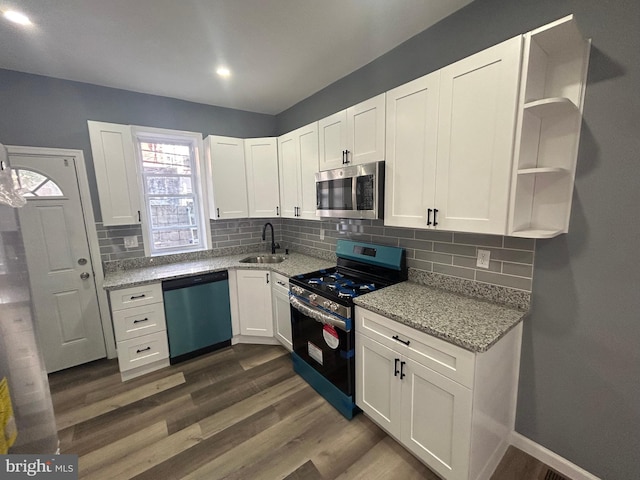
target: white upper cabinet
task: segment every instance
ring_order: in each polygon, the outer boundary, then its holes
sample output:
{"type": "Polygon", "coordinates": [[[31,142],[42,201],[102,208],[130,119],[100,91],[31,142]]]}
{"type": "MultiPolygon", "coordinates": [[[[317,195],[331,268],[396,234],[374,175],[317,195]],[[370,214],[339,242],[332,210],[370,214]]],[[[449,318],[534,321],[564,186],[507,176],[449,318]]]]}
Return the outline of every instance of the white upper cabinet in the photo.
{"type": "Polygon", "coordinates": [[[205,140],[207,184],[209,188],[210,216],[214,219],[224,219],[247,218],[249,214],[248,210],[247,187],[244,148],[244,139],[228,137],[209,135],[205,140]]]}
{"type": "Polygon", "coordinates": [[[572,15],[525,34],[522,86],[518,112],[518,125],[515,152],[516,157],[512,183],[509,235],[537,238],[549,238],[568,231],[584,100],[590,41],[583,39],[572,15]]]}
{"type": "Polygon", "coordinates": [[[385,152],[385,93],[377,96],[318,121],[319,139],[319,171],[338,168],[344,165],[354,165],[379,161],[383,161],[385,152]]]}
{"type": "Polygon", "coordinates": [[[140,194],[133,141],[130,126],[92,121],[88,121],[88,127],[103,222],[104,226],[128,225],[140,223],[140,194]]]}
{"type": "Polygon", "coordinates": [[[518,93],[522,44],[522,37],[518,36],[441,69],[436,182],[436,192],[432,225],[439,229],[504,235],[506,232],[518,93]]]}
{"type": "Polygon", "coordinates": [[[244,140],[244,147],[246,167],[249,217],[254,218],[267,218],[280,216],[280,203],[278,169],[277,138],[270,137],[268,138],[253,138],[244,140]]]}
{"type": "Polygon", "coordinates": [[[450,230],[504,235],[506,231],[513,146],[515,128],[522,40],[519,36],[387,92],[387,123],[385,225],[450,230]]]}
{"type": "Polygon", "coordinates": [[[315,122],[309,125],[297,129],[278,138],[278,150],[280,185],[280,203],[283,217],[292,218],[319,219],[316,215],[316,198],[315,175],[318,171],[318,124],[315,122]]]}
{"type": "Polygon", "coordinates": [[[440,72],[436,71],[387,92],[386,97],[386,133],[385,212],[384,221],[385,225],[421,228],[426,228],[426,208],[433,208],[435,194],[436,162],[438,120],[439,82],[440,72]]]}

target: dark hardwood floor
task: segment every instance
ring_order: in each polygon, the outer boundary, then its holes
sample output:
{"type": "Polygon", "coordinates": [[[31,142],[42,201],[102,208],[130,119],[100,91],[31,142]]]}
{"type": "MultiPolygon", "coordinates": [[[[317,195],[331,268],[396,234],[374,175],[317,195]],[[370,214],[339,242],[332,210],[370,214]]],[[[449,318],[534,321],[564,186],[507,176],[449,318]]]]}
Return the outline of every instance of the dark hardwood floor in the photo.
{"type": "MultiPolygon", "coordinates": [[[[49,378],[61,444],[61,453],[78,453],[80,478],[95,479],[266,479],[312,480],[345,479],[432,479],[439,478],[362,414],[348,422],[293,372],[289,355],[281,346],[237,345],[122,383],[116,360],[102,360],[53,374],[49,378]]],[[[492,480],[542,480],[546,466],[511,446],[492,480]]]]}

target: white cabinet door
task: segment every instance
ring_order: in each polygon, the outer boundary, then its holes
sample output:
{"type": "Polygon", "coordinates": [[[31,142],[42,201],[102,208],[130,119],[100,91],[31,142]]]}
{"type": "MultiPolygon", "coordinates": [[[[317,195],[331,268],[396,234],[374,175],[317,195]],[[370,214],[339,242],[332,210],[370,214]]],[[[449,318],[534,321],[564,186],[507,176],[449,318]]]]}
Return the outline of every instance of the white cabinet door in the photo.
{"type": "Polygon", "coordinates": [[[273,337],[272,303],[271,282],[271,272],[263,270],[237,270],[237,276],[238,298],[238,307],[240,330],[241,335],[273,337]]]}
{"type": "Polygon", "coordinates": [[[384,160],[385,150],[385,93],[372,98],[322,119],[318,122],[319,136],[319,170],[322,171],[341,167],[346,164],[351,165],[380,161],[384,160]]]}
{"type": "Polygon", "coordinates": [[[282,345],[290,351],[292,351],[292,332],[290,306],[288,292],[288,278],[278,274],[273,274],[272,287],[273,318],[274,326],[274,336],[282,345]]]}
{"type": "Polygon", "coordinates": [[[208,136],[205,140],[205,149],[207,153],[207,178],[210,188],[210,217],[216,219],[244,218],[248,217],[247,185],[244,152],[244,140],[239,138],[216,136],[208,136]]]}
{"type": "Polygon", "coordinates": [[[316,122],[284,135],[278,138],[278,149],[280,184],[280,202],[283,218],[295,218],[316,219],[316,198],[315,175],[318,171],[318,124],[316,122]]]}
{"type": "Polygon", "coordinates": [[[426,228],[426,218],[427,208],[434,208],[438,120],[439,82],[440,72],[437,71],[389,91],[386,96],[386,131],[385,214],[384,225],[420,228],[426,228]]]}
{"type": "Polygon", "coordinates": [[[522,37],[518,36],[446,67],[441,70],[436,189],[437,228],[441,229],[505,235],[509,199],[522,43],[522,37]]]}
{"type": "Polygon", "coordinates": [[[448,480],[468,480],[471,430],[472,400],[471,390],[410,359],[403,358],[401,368],[403,376],[402,384],[402,443],[437,473],[448,480]]]}
{"type": "Polygon", "coordinates": [[[92,121],[88,121],[88,126],[103,223],[105,226],[128,225],[140,223],[140,194],[133,141],[130,126],[92,121]]]}
{"type": "Polygon", "coordinates": [[[322,171],[341,167],[344,163],[344,158],[347,142],[347,113],[345,109],[321,120],[318,122],[319,140],[319,170],[322,171]]]}
{"type": "Polygon", "coordinates": [[[383,93],[347,109],[347,127],[346,162],[350,165],[355,165],[385,160],[385,94],[383,93]]]}
{"type": "Polygon", "coordinates": [[[284,135],[278,138],[278,152],[279,166],[281,215],[285,218],[293,218],[297,216],[297,212],[299,191],[299,171],[300,165],[296,146],[298,137],[295,131],[284,135]]]}
{"type": "Polygon", "coordinates": [[[298,217],[313,220],[320,220],[316,215],[317,199],[316,192],[315,175],[318,171],[318,124],[315,122],[297,130],[300,168],[299,169],[300,174],[299,181],[299,200],[298,217]]]}
{"type": "Polygon", "coordinates": [[[401,432],[401,422],[400,418],[403,411],[401,401],[401,383],[399,377],[399,364],[401,357],[398,353],[360,333],[356,333],[356,363],[357,367],[356,384],[356,403],[364,412],[392,435],[399,439],[401,432]]]}
{"type": "Polygon", "coordinates": [[[277,143],[276,138],[253,138],[244,140],[245,161],[246,165],[249,218],[269,218],[279,216],[280,212],[277,143]]]}

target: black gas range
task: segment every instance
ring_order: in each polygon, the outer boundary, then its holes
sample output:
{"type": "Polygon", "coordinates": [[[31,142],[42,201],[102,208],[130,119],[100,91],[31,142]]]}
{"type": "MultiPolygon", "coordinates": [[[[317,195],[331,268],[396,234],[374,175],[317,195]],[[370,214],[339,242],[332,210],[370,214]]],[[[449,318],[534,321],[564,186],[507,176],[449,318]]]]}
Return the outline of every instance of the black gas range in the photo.
{"type": "Polygon", "coordinates": [[[292,327],[294,369],[348,419],[358,410],[355,404],[355,334],[353,326],[354,314],[354,298],[407,279],[407,269],[404,249],[344,240],[339,240],[336,247],[337,266],[289,278],[292,327]]]}

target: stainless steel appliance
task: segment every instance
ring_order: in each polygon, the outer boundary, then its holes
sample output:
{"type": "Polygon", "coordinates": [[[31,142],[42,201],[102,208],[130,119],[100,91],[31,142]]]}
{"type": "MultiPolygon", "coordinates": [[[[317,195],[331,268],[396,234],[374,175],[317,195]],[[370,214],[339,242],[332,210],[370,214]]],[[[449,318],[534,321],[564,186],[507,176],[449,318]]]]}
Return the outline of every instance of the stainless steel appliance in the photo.
{"type": "Polygon", "coordinates": [[[384,162],[377,162],[367,164],[350,166],[316,173],[316,188],[317,204],[316,215],[322,217],[377,219],[382,218],[383,214],[384,168],[384,162]]]}
{"type": "Polygon", "coordinates": [[[336,267],[290,277],[290,296],[293,348],[292,357],[295,371],[347,418],[351,419],[358,410],[355,404],[355,358],[354,305],[353,298],[407,279],[407,269],[404,249],[344,240],[338,240],[336,252],[338,258],[336,267]]]}
{"type": "Polygon", "coordinates": [[[24,205],[25,201],[14,188],[5,148],[0,143],[0,454],[55,454],[58,450],[59,442],[46,369],[36,336],[36,329],[32,314],[32,302],[24,243],[16,208],[24,205]]]}

